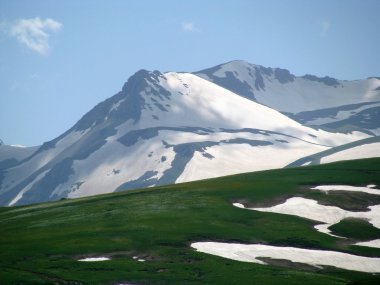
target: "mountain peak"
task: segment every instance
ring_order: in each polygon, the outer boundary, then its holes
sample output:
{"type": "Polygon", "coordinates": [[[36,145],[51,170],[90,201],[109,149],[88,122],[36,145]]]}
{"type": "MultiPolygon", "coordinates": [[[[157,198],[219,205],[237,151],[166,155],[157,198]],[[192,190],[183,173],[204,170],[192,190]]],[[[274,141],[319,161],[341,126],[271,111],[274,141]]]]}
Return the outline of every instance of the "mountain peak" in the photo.
{"type": "Polygon", "coordinates": [[[123,90],[132,88],[132,86],[145,86],[148,82],[153,83],[158,83],[160,77],[163,77],[163,75],[160,71],[154,70],[155,71],[150,71],[143,69],[141,69],[131,76],[128,80],[124,85],[122,89],[122,92],[123,90]]]}

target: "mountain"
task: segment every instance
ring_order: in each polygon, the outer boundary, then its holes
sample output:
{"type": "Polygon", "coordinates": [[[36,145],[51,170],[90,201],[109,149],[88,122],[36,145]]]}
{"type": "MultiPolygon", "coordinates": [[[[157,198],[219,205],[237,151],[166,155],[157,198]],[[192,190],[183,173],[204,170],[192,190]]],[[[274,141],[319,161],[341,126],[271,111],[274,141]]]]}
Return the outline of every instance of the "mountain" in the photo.
{"type": "Polygon", "coordinates": [[[365,80],[355,80],[351,81],[335,79],[327,76],[319,77],[313,75],[295,76],[286,69],[274,68],[267,68],[259,65],[255,65],[242,61],[231,61],[231,62],[193,73],[205,79],[215,83],[244,97],[272,108],[285,114],[304,125],[336,132],[363,131],[373,135],[380,135],[380,78],[372,77],[365,80]]]}
{"type": "MultiPolygon", "coordinates": [[[[245,172],[284,167],[301,158],[345,144],[370,137],[374,133],[354,131],[345,133],[334,133],[306,126],[277,110],[259,103],[230,86],[240,88],[236,81],[228,87],[224,78],[217,82],[204,79],[200,74],[152,71],[141,70],[128,79],[120,92],[97,105],[80,119],[74,126],[60,136],[42,145],[31,155],[2,169],[0,173],[0,205],[19,205],[59,199],[80,197],[123,190],[189,181],[245,172]]],[[[268,88],[269,79],[279,88],[288,84],[293,77],[290,73],[281,69],[267,69],[255,66],[263,74],[269,74],[262,80],[263,84],[257,83],[258,88],[268,88]]],[[[315,95],[314,84],[325,84],[308,79],[301,79],[310,83],[311,92],[315,95]]],[[[251,75],[254,83],[259,77],[256,73],[251,75]]],[[[320,99],[319,103],[314,106],[324,106],[324,100],[320,99]]],[[[261,98],[255,91],[254,98],[261,98]]],[[[236,76],[244,72],[238,69],[236,76]]],[[[354,101],[360,97],[352,95],[354,101]]],[[[232,65],[241,66],[241,62],[232,65]]],[[[216,78],[220,75],[214,72],[216,78]]]]}
{"type": "Polygon", "coordinates": [[[0,172],[2,168],[3,169],[16,165],[21,161],[34,153],[38,148],[38,146],[32,147],[26,147],[18,145],[7,145],[3,143],[4,142],[0,140],[0,172]]]}

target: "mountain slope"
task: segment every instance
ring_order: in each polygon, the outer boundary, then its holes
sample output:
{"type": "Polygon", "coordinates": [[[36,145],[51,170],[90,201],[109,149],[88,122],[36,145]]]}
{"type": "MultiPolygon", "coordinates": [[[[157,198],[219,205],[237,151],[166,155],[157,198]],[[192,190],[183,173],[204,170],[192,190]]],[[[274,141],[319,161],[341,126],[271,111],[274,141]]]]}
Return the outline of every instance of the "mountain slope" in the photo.
{"type": "Polygon", "coordinates": [[[301,123],[309,126],[322,127],[330,130],[339,131],[365,130],[377,133],[380,128],[379,110],[380,94],[380,79],[375,77],[364,80],[356,80],[352,81],[338,80],[327,76],[322,78],[313,75],[295,76],[285,69],[273,68],[267,68],[259,65],[255,65],[242,61],[232,61],[222,65],[196,72],[195,74],[230,90],[242,96],[270,107],[286,114],[301,123]]]}
{"type": "MultiPolygon", "coordinates": [[[[117,191],[203,179],[238,173],[283,167],[300,158],[344,144],[369,137],[373,133],[363,132],[333,133],[307,127],[278,111],[247,98],[193,74],[140,70],[130,78],[119,93],[99,104],[86,114],[69,130],[57,138],[44,144],[32,155],[15,164],[9,165],[0,172],[0,205],[20,205],[64,198],[73,198],[117,191]]],[[[292,76],[285,71],[278,69],[265,69],[257,67],[259,71],[273,75],[282,84],[292,76]]],[[[257,83],[258,89],[266,87],[257,83]]]]}
{"type": "MultiPolygon", "coordinates": [[[[295,263],[282,259],[261,258],[262,264],[235,261],[199,252],[190,247],[192,243],[212,240],[228,243],[259,244],[276,247],[303,248],[307,254],[309,250],[330,251],[369,258],[380,258],[380,249],[354,245],[359,241],[354,239],[342,239],[319,232],[313,227],[319,222],[299,217],[237,208],[231,205],[237,202],[252,206],[265,207],[280,203],[290,197],[301,195],[319,202],[321,206],[326,204],[341,208],[361,206],[363,212],[369,206],[380,203],[378,196],[364,193],[341,191],[328,195],[307,189],[321,184],[362,186],[370,184],[380,185],[380,159],[367,159],[300,168],[284,169],[244,174],[203,181],[118,193],[18,207],[0,208],[0,224],[2,231],[0,239],[0,279],[2,284],[76,284],[293,284],[379,284],[379,273],[368,273],[323,266],[314,267],[304,263],[295,263]],[[111,260],[99,262],[81,262],[77,260],[91,257],[106,257],[111,260]]],[[[346,229],[347,237],[355,235],[360,227],[354,225],[346,229]]],[[[360,239],[368,240],[368,233],[362,232],[360,239]]]]}

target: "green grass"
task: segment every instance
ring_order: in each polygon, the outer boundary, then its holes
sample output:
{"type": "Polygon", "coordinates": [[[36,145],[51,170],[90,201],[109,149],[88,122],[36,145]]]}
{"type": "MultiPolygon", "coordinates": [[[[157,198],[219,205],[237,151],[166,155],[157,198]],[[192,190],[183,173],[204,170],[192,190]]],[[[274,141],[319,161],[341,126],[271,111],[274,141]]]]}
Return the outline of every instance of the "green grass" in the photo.
{"type": "MultiPolygon", "coordinates": [[[[232,202],[243,201],[249,204],[270,204],[289,196],[305,195],[305,187],[323,184],[380,185],[380,159],[366,159],[309,167],[268,171],[237,175],[189,183],[69,200],[20,207],[0,208],[0,284],[116,284],[121,281],[136,284],[379,284],[380,276],[330,268],[315,270],[305,268],[263,265],[239,262],[197,252],[189,247],[192,241],[232,241],[246,243],[262,243],[274,245],[288,245],[306,248],[337,250],[360,255],[380,257],[380,250],[344,244],[338,239],[315,230],[313,221],[293,216],[244,210],[232,206],[232,202]],[[80,257],[109,255],[113,260],[102,262],[86,263],[76,261],[80,257]],[[133,260],[134,255],[148,260],[144,263],[133,260]]],[[[334,199],[328,203],[339,203],[340,199],[334,199]]]]}
{"type": "Polygon", "coordinates": [[[336,224],[328,228],[332,231],[333,235],[334,234],[361,241],[367,241],[376,239],[380,239],[380,230],[367,221],[360,219],[349,218],[343,220],[336,224]]]}

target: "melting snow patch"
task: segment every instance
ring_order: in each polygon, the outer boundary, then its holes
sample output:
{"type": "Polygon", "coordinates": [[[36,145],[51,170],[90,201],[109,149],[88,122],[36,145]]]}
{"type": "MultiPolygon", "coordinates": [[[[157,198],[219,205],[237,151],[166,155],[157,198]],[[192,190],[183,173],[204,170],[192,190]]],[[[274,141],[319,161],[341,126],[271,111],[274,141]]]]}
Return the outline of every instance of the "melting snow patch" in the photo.
{"type": "Polygon", "coordinates": [[[354,245],[362,246],[371,247],[377,248],[380,248],[380,239],[377,239],[375,240],[363,242],[359,242],[354,245]]]}
{"type": "Polygon", "coordinates": [[[256,244],[249,245],[232,243],[206,242],[199,242],[191,244],[191,247],[195,248],[197,251],[235,260],[240,261],[251,262],[261,264],[268,264],[256,258],[263,257],[277,259],[285,259],[293,262],[304,263],[314,266],[332,266],[349,270],[365,272],[380,272],[380,258],[373,258],[358,256],[340,252],[319,250],[313,250],[290,247],[280,247],[256,244]]]}
{"type": "Polygon", "coordinates": [[[371,194],[380,195],[380,190],[378,189],[372,189],[377,186],[373,184],[372,184],[365,187],[361,187],[346,185],[325,185],[317,186],[310,189],[313,190],[318,190],[326,192],[331,191],[348,191],[359,192],[363,192],[371,194]]]}
{"type": "Polygon", "coordinates": [[[332,225],[337,223],[346,218],[353,218],[366,219],[373,225],[378,228],[380,228],[380,205],[372,206],[369,207],[370,211],[364,212],[355,212],[347,211],[338,207],[321,205],[315,200],[298,197],[294,197],[287,200],[283,203],[272,207],[264,208],[249,208],[247,209],[265,212],[269,212],[293,215],[317,221],[324,223],[324,225],[318,225],[314,227],[321,232],[332,235],[328,228],[332,225]]]}
{"type": "Polygon", "coordinates": [[[88,258],[80,259],[77,261],[92,262],[103,261],[110,260],[110,258],[104,257],[91,257],[93,258],[88,258]]]}
{"type": "Polygon", "coordinates": [[[233,206],[240,208],[245,208],[245,206],[243,204],[239,203],[233,203],[233,206]]]}
{"type": "Polygon", "coordinates": [[[139,262],[144,262],[147,260],[137,257],[139,256],[133,256],[133,259],[138,261],[139,262]]]}

